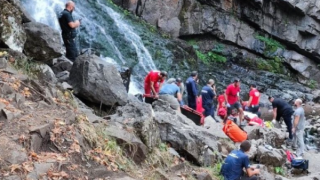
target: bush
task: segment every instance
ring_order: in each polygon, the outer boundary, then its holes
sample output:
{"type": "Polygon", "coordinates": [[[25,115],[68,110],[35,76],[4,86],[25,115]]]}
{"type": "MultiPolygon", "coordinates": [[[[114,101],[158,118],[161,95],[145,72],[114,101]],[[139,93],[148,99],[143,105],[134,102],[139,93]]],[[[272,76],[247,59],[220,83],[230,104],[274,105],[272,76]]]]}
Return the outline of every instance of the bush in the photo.
{"type": "Polygon", "coordinates": [[[308,84],[309,88],[314,89],[315,89],[319,86],[318,85],[317,81],[316,81],[312,79],[308,82],[308,84]]]}
{"type": "Polygon", "coordinates": [[[255,38],[265,43],[266,47],[264,54],[267,56],[271,56],[269,55],[277,51],[278,48],[283,49],[285,49],[285,47],[279,42],[271,38],[268,38],[263,36],[257,35],[255,38]]]}

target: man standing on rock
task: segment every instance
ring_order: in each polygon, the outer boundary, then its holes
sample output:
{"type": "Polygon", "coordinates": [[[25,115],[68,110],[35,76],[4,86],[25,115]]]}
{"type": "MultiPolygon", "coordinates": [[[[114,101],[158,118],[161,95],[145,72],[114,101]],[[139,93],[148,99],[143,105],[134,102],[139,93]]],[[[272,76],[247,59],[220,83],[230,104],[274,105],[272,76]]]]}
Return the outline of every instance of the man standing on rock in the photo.
{"type": "Polygon", "coordinates": [[[302,106],[302,100],[300,99],[296,99],[295,102],[296,109],[293,115],[294,115],[293,128],[292,127],[293,139],[293,148],[297,148],[296,154],[298,157],[302,157],[304,153],[304,148],[305,148],[303,136],[304,132],[305,124],[305,115],[304,110],[302,106]]]}
{"type": "Polygon", "coordinates": [[[203,87],[201,91],[202,101],[202,106],[204,109],[204,113],[203,113],[205,117],[209,116],[211,115],[214,119],[214,114],[213,99],[215,98],[216,94],[214,85],[214,81],[215,80],[211,79],[209,81],[208,79],[207,85],[203,87]]]}
{"type": "Polygon", "coordinates": [[[65,6],[65,8],[59,15],[59,23],[62,30],[62,36],[66,50],[66,57],[72,61],[76,61],[75,60],[78,55],[78,51],[77,49],[75,40],[77,35],[76,28],[80,26],[80,20],[74,20],[72,14],[75,8],[75,3],[72,1],[68,1],[65,6]]]}
{"type": "Polygon", "coordinates": [[[281,116],[282,117],[287,127],[287,131],[289,132],[289,138],[287,141],[287,145],[291,145],[292,143],[293,136],[292,133],[292,117],[291,117],[294,111],[293,110],[291,106],[285,101],[281,99],[277,98],[269,97],[269,101],[272,103],[273,109],[273,118],[272,122],[275,123],[276,121],[280,121],[281,116]]]}
{"type": "Polygon", "coordinates": [[[231,114],[231,112],[233,109],[237,109],[239,113],[239,117],[240,121],[239,123],[240,125],[243,119],[243,110],[241,105],[239,101],[240,101],[240,80],[237,78],[235,78],[232,84],[230,84],[227,88],[225,92],[225,98],[226,102],[225,103],[228,109],[228,114],[231,114]]]}
{"type": "Polygon", "coordinates": [[[146,77],[145,78],[144,84],[145,94],[148,95],[152,95],[156,98],[158,98],[159,89],[160,89],[163,83],[167,76],[167,72],[163,71],[150,71],[146,77]]]}
{"type": "Polygon", "coordinates": [[[187,79],[186,83],[186,87],[188,98],[188,106],[193,109],[196,110],[196,103],[197,105],[196,101],[198,93],[196,82],[198,77],[198,75],[197,71],[193,71],[191,74],[191,76],[187,79]]]}
{"type": "Polygon", "coordinates": [[[182,97],[179,86],[181,82],[181,78],[177,78],[176,80],[171,80],[171,83],[167,83],[162,86],[159,92],[159,99],[161,99],[168,102],[169,103],[171,108],[180,112],[180,105],[183,105],[182,97]]]}
{"type": "Polygon", "coordinates": [[[253,176],[260,174],[260,170],[257,168],[250,167],[249,160],[249,158],[247,154],[250,150],[251,146],[250,142],[246,140],[246,141],[242,142],[240,146],[240,150],[233,150],[227,157],[221,168],[221,174],[223,175],[224,179],[225,180],[240,180],[238,179],[245,180],[257,180],[258,178],[257,176],[253,176]],[[244,175],[243,168],[246,170],[247,176],[244,175]]]}
{"type": "Polygon", "coordinates": [[[253,83],[250,87],[249,98],[248,105],[247,103],[248,109],[249,113],[250,112],[258,115],[259,118],[261,114],[259,112],[259,106],[260,96],[260,92],[256,89],[256,85],[254,84],[253,83]]]}

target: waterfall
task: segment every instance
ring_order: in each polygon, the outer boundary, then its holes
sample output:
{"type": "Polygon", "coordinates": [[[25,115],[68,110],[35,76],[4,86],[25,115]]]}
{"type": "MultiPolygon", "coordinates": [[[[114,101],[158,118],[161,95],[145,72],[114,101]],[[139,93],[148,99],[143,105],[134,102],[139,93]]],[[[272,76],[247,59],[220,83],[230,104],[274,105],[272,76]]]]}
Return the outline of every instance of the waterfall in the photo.
{"type": "MultiPolygon", "coordinates": [[[[77,19],[82,18],[82,24],[80,28],[78,28],[81,48],[94,48],[101,54],[101,58],[111,63],[116,64],[117,67],[126,66],[133,68],[131,80],[129,89],[129,93],[135,94],[143,92],[143,80],[145,75],[151,70],[156,69],[156,67],[150,54],[140,37],[135,31],[135,29],[125,20],[123,15],[117,12],[111,8],[101,0],[92,1],[88,0],[89,1],[75,1],[76,5],[76,8],[73,14],[74,18],[77,19]]],[[[60,28],[56,14],[62,11],[65,5],[66,0],[22,0],[23,5],[33,18],[37,21],[50,26],[55,29],[60,30],[60,28]]]]}

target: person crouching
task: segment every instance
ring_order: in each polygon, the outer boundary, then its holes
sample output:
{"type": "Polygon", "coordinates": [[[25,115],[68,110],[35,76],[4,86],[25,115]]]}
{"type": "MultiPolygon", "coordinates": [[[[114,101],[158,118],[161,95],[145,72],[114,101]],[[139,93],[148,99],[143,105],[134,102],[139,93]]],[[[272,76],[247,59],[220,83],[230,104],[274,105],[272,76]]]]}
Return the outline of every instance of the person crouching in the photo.
{"type": "Polygon", "coordinates": [[[159,99],[161,99],[168,102],[169,103],[171,108],[180,112],[180,106],[184,105],[183,104],[182,97],[179,86],[181,82],[181,80],[182,79],[178,78],[176,79],[170,83],[167,83],[162,86],[159,92],[159,99]]]}

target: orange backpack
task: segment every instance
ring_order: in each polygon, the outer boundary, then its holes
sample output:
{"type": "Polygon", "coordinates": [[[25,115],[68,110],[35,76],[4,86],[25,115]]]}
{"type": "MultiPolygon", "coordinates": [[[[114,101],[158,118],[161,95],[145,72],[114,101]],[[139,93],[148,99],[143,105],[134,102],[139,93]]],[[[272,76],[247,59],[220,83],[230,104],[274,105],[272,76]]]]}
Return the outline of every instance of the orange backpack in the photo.
{"type": "Polygon", "coordinates": [[[222,130],[233,142],[242,142],[246,140],[247,140],[247,133],[241,129],[240,128],[240,127],[231,120],[228,119],[225,124],[222,130]]]}

